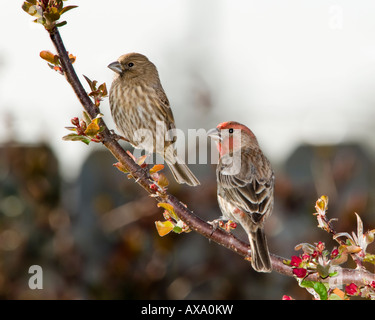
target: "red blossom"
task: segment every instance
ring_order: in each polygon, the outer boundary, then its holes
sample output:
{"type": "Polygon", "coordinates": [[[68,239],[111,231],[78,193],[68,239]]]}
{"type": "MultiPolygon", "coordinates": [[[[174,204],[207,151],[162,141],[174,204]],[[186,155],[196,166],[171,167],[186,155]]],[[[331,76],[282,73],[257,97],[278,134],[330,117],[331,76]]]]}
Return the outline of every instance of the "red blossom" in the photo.
{"type": "Polygon", "coordinates": [[[345,292],[349,295],[356,295],[360,292],[358,292],[358,287],[354,283],[350,283],[352,284],[346,286],[345,288],[345,292]]]}
{"type": "Polygon", "coordinates": [[[219,220],[219,227],[225,229],[225,222],[221,220],[219,220]]]}
{"type": "Polygon", "coordinates": [[[283,295],[282,300],[294,300],[291,296],[283,295]]]}
{"type": "Polygon", "coordinates": [[[293,268],[293,274],[297,276],[299,278],[304,278],[306,276],[307,272],[307,270],[303,268],[293,268]]]}
{"type": "Polygon", "coordinates": [[[156,184],[151,184],[150,186],[150,190],[151,189],[155,191],[158,191],[158,188],[156,184]]]}
{"type": "Polygon", "coordinates": [[[232,229],[236,229],[237,228],[237,224],[235,222],[231,221],[229,224],[229,227],[232,229]]]}
{"type": "Polygon", "coordinates": [[[302,261],[303,260],[299,257],[297,256],[292,256],[290,265],[296,267],[298,267],[302,261]]]}
{"type": "Polygon", "coordinates": [[[371,287],[371,288],[375,289],[375,281],[372,281],[370,285],[371,287]]]}
{"type": "Polygon", "coordinates": [[[332,249],[331,256],[332,258],[336,258],[339,254],[339,252],[337,248],[333,250],[332,249]]]}
{"type": "Polygon", "coordinates": [[[76,126],[80,125],[79,124],[79,120],[78,117],[75,117],[71,119],[71,123],[76,126]]]}

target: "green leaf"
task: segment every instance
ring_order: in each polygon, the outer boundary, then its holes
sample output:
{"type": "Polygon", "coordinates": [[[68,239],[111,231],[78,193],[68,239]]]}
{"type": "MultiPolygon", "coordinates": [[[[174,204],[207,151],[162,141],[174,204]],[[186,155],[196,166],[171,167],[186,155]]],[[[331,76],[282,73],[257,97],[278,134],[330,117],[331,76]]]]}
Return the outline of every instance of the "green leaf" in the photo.
{"type": "Polygon", "coordinates": [[[161,207],[168,211],[175,220],[178,221],[179,219],[175,212],[174,208],[171,204],[165,203],[158,203],[157,206],[160,207],[161,207]]]}
{"type": "Polygon", "coordinates": [[[60,65],[60,59],[58,55],[54,55],[54,62],[52,62],[56,65],[60,65]]]}
{"type": "Polygon", "coordinates": [[[84,136],[78,135],[74,133],[66,135],[62,139],[65,141],[81,141],[88,145],[89,144],[91,140],[88,138],[84,136]]]}
{"type": "Polygon", "coordinates": [[[313,288],[314,286],[314,282],[312,281],[305,280],[301,282],[300,285],[301,287],[306,288],[313,288]]]}
{"type": "Polygon", "coordinates": [[[93,119],[93,123],[94,122],[99,125],[101,117],[102,119],[104,115],[102,113],[98,113],[97,116],[93,119]]]}
{"type": "Polygon", "coordinates": [[[147,154],[145,155],[144,155],[138,158],[136,162],[139,166],[143,165],[148,156],[147,154]]]}
{"type": "Polygon", "coordinates": [[[337,271],[333,271],[335,272],[329,273],[329,277],[334,277],[338,275],[339,273],[337,271]]]}
{"type": "Polygon", "coordinates": [[[321,300],[327,300],[328,296],[328,294],[327,289],[323,283],[319,282],[309,281],[305,280],[300,283],[301,288],[302,287],[309,288],[313,288],[314,290],[319,296],[321,300]]]}
{"type": "Polygon", "coordinates": [[[40,18],[36,20],[34,21],[36,22],[41,22],[37,20],[39,20],[43,15],[43,12],[41,7],[39,6],[24,2],[22,6],[22,9],[27,13],[32,16],[37,16],[35,17],[40,18]]]}
{"type": "Polygon", "coordinates": [[[283,264],[288,265],[290,265],[291,261],[292,260],[288,260],[284,259],[283,262],[283,264]]]}
{"type": "Polygon", "coordinates": [[[55,9],[55,10],[51,10],[51,12],[46,12],[44,13],[44,17],[50,22],[54,22],[58,20],[59,20],[60,16],[60,14],[56,11],[56,7],[51,9],[55,9]]]}
{"type": "Polygon", "coordinates": [[[178,226],[175,226],[172,231],[179,234],[182,233],[182,228],[178,226]]]}
{"type": "Polygon", "coordinates": [[[61,27],[67,24],[67,21],[63,21],[58,23],[57,22],[56,27],[61,27]]]}
{"type": "Polygon", "coordinates": [[[30,8],[34,7],[33,5],[33,4],[26,2],[25,1],[22,5],[22,9],[27,13],[31,15],[34,15],[31,13],[35,11],[35,8],[33,8],[31,11],[30,8]]]}
{"type": "Polygon", "coordinates": [[[90,87],[91,91],[95,91],[96,89],[96,85],[97,81],[96,80],[92,81],[86,76],[84,74],[83,76],[88,83],[90,87]]]}
{"type": "Polygon", "coordinates": [[[366,255],[363,260],[363,261],[368,262],[374,264],[375,264],[375,255],[367,253],[366,254],[366,255]]]}
{"type": "Polygon", "coordinates": [[[122,172],[126,173],[130,172],[128,170],[122,163],[118,162],[112,165],[115,166],[118,170],[122,172]]]}
{"type": "Polygon", "coordinates": [[[164,188],[168,186],[169,182],[165,175],[163,173],[159,173],[157,181],[157,184],[162,188],[164,188]]]}
{"type": "Polygon", "coordinates": [[[174,214],[174,208],[171,204],[165,203],[158,203],[157,206],[160,207],[164,208],[166,210],[171,213],[173,212],[174,214]]]}
{"type": "Polygon", "coordinates": [[[72,6],[67,6],[63,8],[60,12],[61,15],[66,12],[70,10],[79,7],[75,5],[70,5],[72,6]]]}
{"type": "Polygon", "coordinates": [[[155,225],[157,229],[158,233],[161,237],[166,235],[175,228],[172,222],[168,221],[155,221],[155,225]]]}
{"type": "Polygon", "coordinates": [[[108,92],[107,90],[106,83],[104,83],[100,85],[98,89],[101,93],[103,97],[106,96],[107,96],[108,92]]]}
{"type": "Polygon", "coordinates": [[[319,295],[321,300],[327,300],[328,296],[327,288],[326,287],[323,283],[317,282],[315,282],[313,286],[313,288],[319,295]]]}
{"type": "Polygon", "coordinates": [[[321,278],[325,279],[326,278],[329,276],[329,265],[325,266],[323,266],[319,264],[318,263],[316,270],[317,268],[317,271],[321,278]]]}
{"type": "Polygon", "coordinates": [[[50,10],[49,13],[54,14],[59,14],[60,17],[59,9],[55,7],[50,7],[49,10],[50,10]]]}
{"type": "Polygon", "coordinates": [[[328,196],[322,195],[324,196],[322,196],[317,200],[316,205],[321,211],[326,211],[328,206],[328,196]]]}
{"type": "Polygon", "coordinates": [[[66,127],[64,128],[70,131],[75,131],[78,129],[75,127],[66,127]]]}
{"type": "Polygon", "coordinates": [[[97,134],[99,132],[100,128],[98,124],[96,124],[93,120],[87,127],[85,131],[85,134],[89,136],[93,136],[97,134]]]}
{"type": "Polygon", "coordinates": [[[45,23],[45,18],[44,17],[40,17],[32,21],[35,23],[38,23],[44,25],[45,23]]]}
{"type": "Polygon", "coordinates": [[[63,1],[67,1],[65,0],[55,0],[55,5],[57,5],[58,12],[59,11],[61,11],[63,7],[63,1]]]}
{"type": "MultiPolygon", "coordinates": [[[[102,132],[104,128],[101,128],[99,124],[100,119],[102,116],[103,115],[99,113],[96,118],[93,119],[88,125],[85,131],[85,134],[89,136],[94,136],[100,132],[102,132]]],[[[87,120],[89,119],[85,119],[85,121],[87,120]]],[[[88,123],[87,121],[86,123],[88,123]]],[[[86,115],[87,117],[87,114],[86,115]]]]}
{"type": "Polygon", "coordinates": [[[91,119],[87,112],[85,111],[83,111],[83,119],[86,124],[87,124],[91,123],[91,119]]]}
{"type": "Polygon", "coordinates": [[[63,137],[63,140],[67,141],[75,139],[77,136],[78,138],[78,134],[72,133],[73,134],[69,134],[63,137]]]}

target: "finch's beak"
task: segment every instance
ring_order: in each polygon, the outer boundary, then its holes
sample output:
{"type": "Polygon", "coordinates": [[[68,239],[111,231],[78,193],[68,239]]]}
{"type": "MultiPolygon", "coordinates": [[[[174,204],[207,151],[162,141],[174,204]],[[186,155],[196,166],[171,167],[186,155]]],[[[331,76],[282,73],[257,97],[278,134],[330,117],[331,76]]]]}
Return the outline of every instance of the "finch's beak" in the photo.
{"type": "Polygon", "coordinates": [[[220,140],[222,140],[220,132],[217,128],[214,128],[207,131],[207,136],[211,137],[214,140],[222,141],[220,140]]]}
{"type": "Polygon", "coordinates": [[[113,62],[108,65],[108,68],[117,73],[121,74],[123,70],[122,71],[121,64],[117,61],[113,62]]]}

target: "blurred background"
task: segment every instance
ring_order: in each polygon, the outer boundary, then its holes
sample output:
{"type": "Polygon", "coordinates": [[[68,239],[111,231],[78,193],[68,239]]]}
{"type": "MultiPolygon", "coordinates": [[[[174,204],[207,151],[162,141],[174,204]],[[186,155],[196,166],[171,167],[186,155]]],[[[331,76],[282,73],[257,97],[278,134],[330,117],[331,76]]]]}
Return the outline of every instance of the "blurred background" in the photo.
{"type": "MultiPolygon", "coordinates": [[[[157,65],[164,88],[172,105],[177,126],[183,130],[215,127],[219,122],[234,120],[244,123],[254,131],[263,150],[273,164],[276,176],[275,211],[266,226],[270,251],[287,258],[298,253],[293,248],[299,243],[324,241],[330,250],[337,244],[315,225],[314,208],[316,199],[325,193],[330,199],[328,216],[339,219],[334,225],[337,231],[356,231],[355,211],[361,216],[366,230],[375,226],[374,204],[375,120],[375,5],[374,1],[296,0],[237,1],[221,0],[136,0],[86,1],[72,0],[66,4],[80,6],[62,16],[69,23],[60,29],[67,50],[78,58],[74,65],[84,85],[89,89],[81,74],[110,85],[114,75],[106,66],[125,52],[141,52],[157,65]]],[[[116,161],[103,146],[62,141],[72,117],[81,116],[82,109],[65,78],[51,70],[39,56],[41,50],[55,51],[46,31],[21,9],[22,1],[8,1],[7,10],[0,11],[0,111],[0,299],[280,299],[284,293],[298,299],[312,298],[293,279],[277,274],[258,274],[239,256],[193,232],[181,235],[170,234],[162,238],[156,232],[154,220],[162,220],[162,211],[144,191],[112,166],[116,161]],[[30,290],[28,268],[36,264],[43,268],[43,290],[30,290]]],[[[205,220],[213,220],[220,215],[216,200],[215,164],[189,165],[203,184],[196,188],[176,185],[171,177],[169,190],[205,220]]],[[[100,105],[109,128],[114,128],[107,99],[100,105]]],[[[246,239],[241,230],[234,230],[240,238],[246,239]]]]}

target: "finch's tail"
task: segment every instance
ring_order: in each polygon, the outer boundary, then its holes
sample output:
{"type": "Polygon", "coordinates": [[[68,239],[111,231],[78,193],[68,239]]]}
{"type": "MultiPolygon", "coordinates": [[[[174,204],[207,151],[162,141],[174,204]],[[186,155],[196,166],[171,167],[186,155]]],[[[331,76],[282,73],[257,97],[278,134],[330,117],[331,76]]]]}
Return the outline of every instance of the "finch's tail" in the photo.
{"type": "Polygon", "coordinates": [[[249,233],[249,238],[251,249],[251,262],[252,266],[256,271],[261,272],[272,272],[272,267],[269,254],[266,237],[262,226],[256,229],[258,230],[249,233]]]}
{"type": "Polygon", "coordinates": [[[168,162],[167,163],[176,181],[180,184],[185,183],[191,186],[196,186],[200,185],[200,182],[190,170],[185,163],[177,163],[172,164],[168,162]]]}
{"type": "Polygon", "coordinates": [[[200,182],[190,170],[187,165],[180,160],[178,158],[175,150],[172,151],[174,152],[166,152],[164,158],[170,169],[176,181],[180,184],[186,183],[187,184],[191,186],[196,186],[200,185],[200,182]]]}

